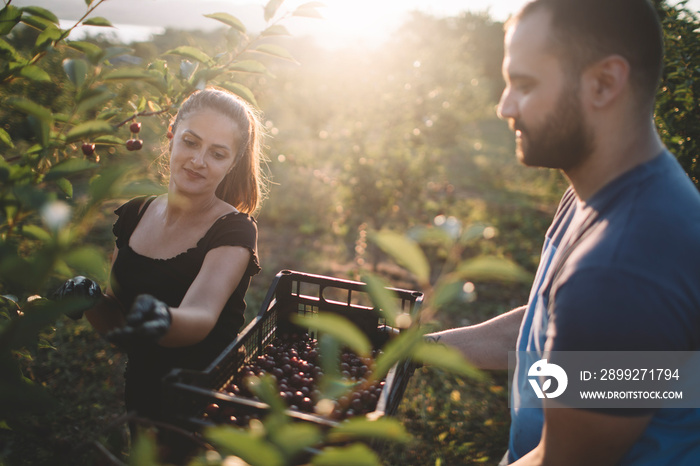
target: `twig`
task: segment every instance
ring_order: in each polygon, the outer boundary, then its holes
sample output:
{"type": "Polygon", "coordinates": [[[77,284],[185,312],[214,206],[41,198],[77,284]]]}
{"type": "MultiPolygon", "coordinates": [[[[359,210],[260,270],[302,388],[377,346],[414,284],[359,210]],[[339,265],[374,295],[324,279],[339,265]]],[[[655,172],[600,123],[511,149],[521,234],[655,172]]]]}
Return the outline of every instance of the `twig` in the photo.
{"type": "Polygon", "coordinates": [[[128,466],[122,462],[117,458],[105,447],[100,442],[96,441],[92,441],[91,443],[103,456],[107,460],[114,466],[128,466]]]}
{"type": "Polygon", "coordinates": [[[128,118],[114,125],[115,129],[117,129],[129,122],[132,121],[138,117],[144,117],[160,115],[169,112],[171,108],[170,106],[158,111],[148,112],[142,112],[136,113],[128,118]]]}

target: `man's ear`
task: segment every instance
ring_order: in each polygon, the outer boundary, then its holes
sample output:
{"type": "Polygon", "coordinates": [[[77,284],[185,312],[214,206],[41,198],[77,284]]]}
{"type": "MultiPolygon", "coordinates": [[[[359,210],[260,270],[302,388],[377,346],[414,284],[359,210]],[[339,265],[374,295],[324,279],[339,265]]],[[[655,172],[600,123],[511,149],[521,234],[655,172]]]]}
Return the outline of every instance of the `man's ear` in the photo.
{"type": "Polygon", "coordinates": [[[605,107],[614,101],[629,88],[630,64],[625,58],[619,55],[611,55],[588,67],[583,74],[582,82],[586,100],[595,108],[601,108],[605,107]]]}

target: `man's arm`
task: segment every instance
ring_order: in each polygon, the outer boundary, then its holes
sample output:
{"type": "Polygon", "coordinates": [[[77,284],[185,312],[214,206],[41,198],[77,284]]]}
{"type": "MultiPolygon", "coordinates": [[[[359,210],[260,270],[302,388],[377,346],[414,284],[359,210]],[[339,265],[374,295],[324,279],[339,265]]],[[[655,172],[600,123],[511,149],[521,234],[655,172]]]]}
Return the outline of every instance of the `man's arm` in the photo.
{"type": "Polygon", "coordinates": [[[438,338],[440,342],[456,348],[461,351],[467,360],[478,368],[489,370],[508,370],[508,352],[516,350],[516,343],[525,310],[525,305],[511,311],[476,325],[446,330],[427,335],[438,338]]]}
{"type": "Polygon", "coordinates": [[[554,402],[548,399],[545,403],[545,422],[541,441],[535,449],[511,465],[514,466],[534,466],[565,465],[576,466],[580,465],[615,466],[637,440],[646,428],[653,414],[634,416],[618,416],[572,408],[552,407],[554,402]]]}

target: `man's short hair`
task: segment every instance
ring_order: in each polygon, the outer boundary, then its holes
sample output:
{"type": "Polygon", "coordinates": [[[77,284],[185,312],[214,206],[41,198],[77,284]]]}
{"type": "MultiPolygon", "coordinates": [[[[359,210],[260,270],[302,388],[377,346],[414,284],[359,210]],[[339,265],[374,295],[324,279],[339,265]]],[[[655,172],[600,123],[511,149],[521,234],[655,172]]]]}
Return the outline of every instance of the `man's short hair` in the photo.
{"type": "Polygon", "coordinates": [[[506,24],[506,29],[524,17],[544,8],[551,13],[551,25],[553,33],[550,41],[554,52],[560,57],[565,71],[578,78],[585,68],[599,60],[614,54],[624,57],[630,64],[630,82],[638,97],[638,102],[644,104],[653,104],[663,68],[663,35],[659,19],[655,9],[649,0],[534,0],[524,6],[520,12],[506,24]]]}

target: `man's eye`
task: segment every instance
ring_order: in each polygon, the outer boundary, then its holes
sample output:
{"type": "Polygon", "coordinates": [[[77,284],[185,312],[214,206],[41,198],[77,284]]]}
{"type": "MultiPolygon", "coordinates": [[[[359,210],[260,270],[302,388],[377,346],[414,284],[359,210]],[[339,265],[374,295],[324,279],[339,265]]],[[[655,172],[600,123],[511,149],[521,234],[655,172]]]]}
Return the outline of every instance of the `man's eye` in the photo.
{"type": "Polygon", "coordinates": [[[531,91],[533,87],[533,84],[529,82],[517,82],[512,85],[513,88],[517,91],[521,93],[526,93],[531,91]]]}

